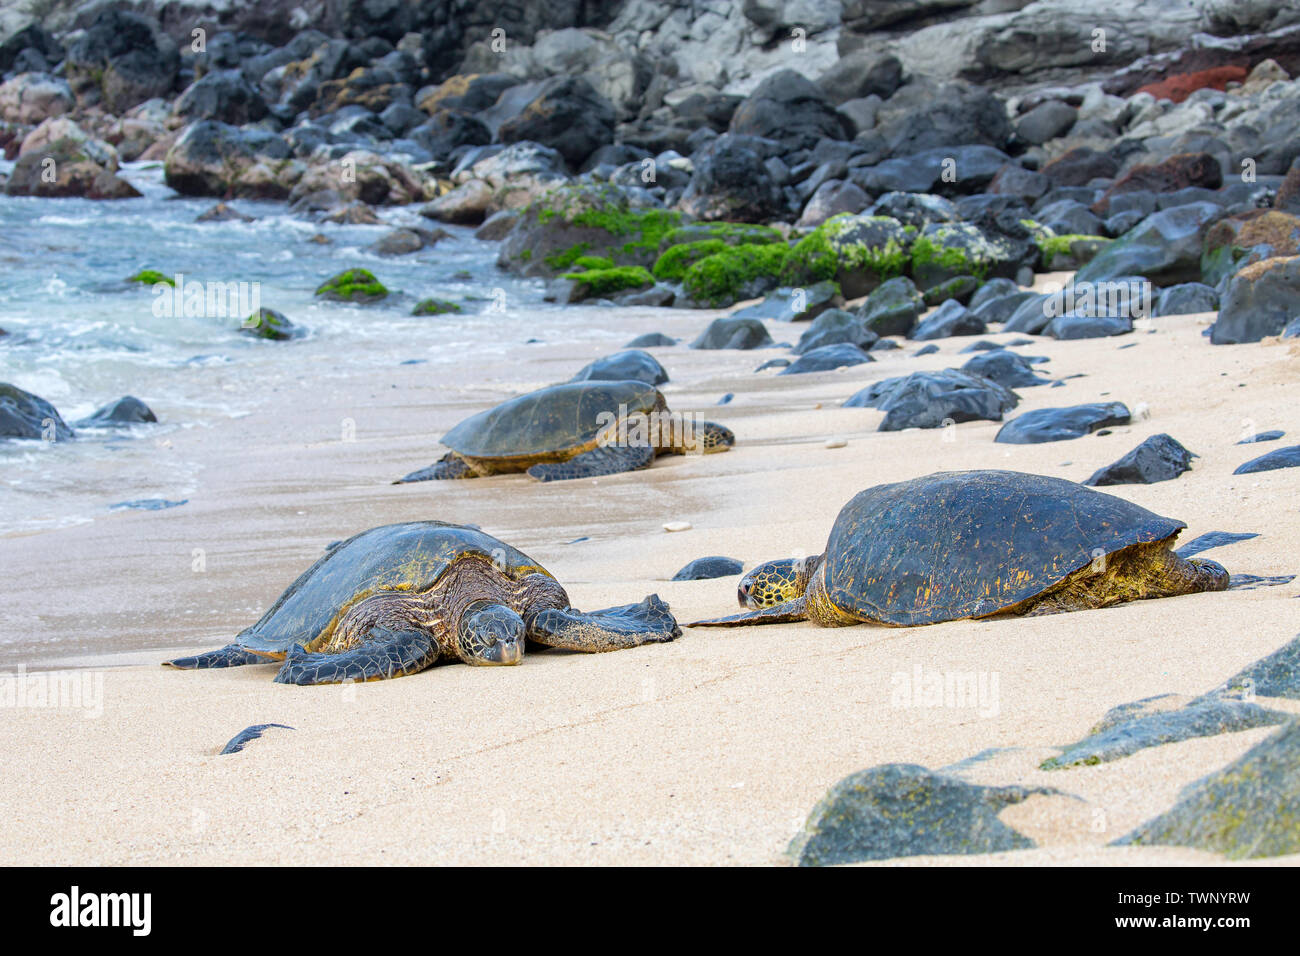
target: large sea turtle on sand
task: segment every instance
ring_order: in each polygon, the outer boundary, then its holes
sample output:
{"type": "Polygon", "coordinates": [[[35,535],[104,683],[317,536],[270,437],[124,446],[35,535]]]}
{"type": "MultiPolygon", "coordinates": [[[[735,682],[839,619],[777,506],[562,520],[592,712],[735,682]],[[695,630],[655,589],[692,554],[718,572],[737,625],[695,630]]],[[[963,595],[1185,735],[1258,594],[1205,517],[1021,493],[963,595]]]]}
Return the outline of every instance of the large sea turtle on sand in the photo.
{"type": "Polygon", "coordinates": [[[671,413],[662,394],[655,387],[635,380],[620,381],[583,381],[551,386],[509,400],[493,408],[467,418],[442,437],[442,443],[452,450],[435,464],[405,476],[398,483],[436,479],[468,478],[522,472],[542,481],[602,476],[647,467],[659,454],[725,451],[735,443],[732,431],[712,422],[698,422],[671,413]]]}
{"type": "Polygon", "coordinates": [[[284,660],[274,680],[281,683],[316,684],[379,679],[415,673],[442,659],[480,665],[518,664],[528,642],[589,652],[607,651],[676,639],[681,633],[667,605],[654,594],[635,604],[585,614],[572,609],[563,586],[547,571],[524,553],[477,529],[433,520],[385,525],[360,533],[331,548],[291,584],[264,616],[223,649],[167,662],[180,669],[225,667],[284,660]]]}
{"type": "Polygon", "coordinates": [[[1214,560],[1181,558],[1170,548],[1185,523],[1160,516],[1128,501],[1062,479],[1007,471],[942,472],[861,491],[839,512],[823,554],[806,560],[784,559],[760,565],[741,579],[738,596],[746,612],[689,626],[728,626],[810,620],[824,627],[867,623],[907,626],[1003,614],[1043,614],[1108,606],[1126,601],[1226,589],[1229,573],[1214,560]]]}

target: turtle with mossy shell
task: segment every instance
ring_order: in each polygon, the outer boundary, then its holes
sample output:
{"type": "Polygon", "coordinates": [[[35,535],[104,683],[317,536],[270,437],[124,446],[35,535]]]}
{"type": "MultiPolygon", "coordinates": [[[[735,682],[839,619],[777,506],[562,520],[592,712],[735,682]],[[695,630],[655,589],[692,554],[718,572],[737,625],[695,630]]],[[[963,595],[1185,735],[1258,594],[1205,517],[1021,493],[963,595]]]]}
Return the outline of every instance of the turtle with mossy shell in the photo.
{"type": "Polygon", "coordinates": [[[515,548],[475,528],[434,521],[419,521],[375,527],[335,545],[297,578],[259,621],[240,633],[232,643],[218,650],[166,662],[177,669],[200,669],[282,661],[276,683],[317,684],[375,680],[416,673],[442,660],[478,665],[520,664],[527,642],[585,652],[602,652],[675,639],[681,634],[669,607],[655,594],[638,603],[584,614],[572,608],[564,588],[544,567],[515,548]]]}
{"type": "Polygon", "coordinates": [[[409,474],[397,482],[467,478],[523,472],[541,482],[602,476],[648,467],[657,455],[726,451],[735,443],[732,431],[713,422],[695,423],[671,412],[662,394],[655,387],[636,380],[604,381],[597,380],[554,385],[519,396],[462,421],[443,436],[442,443],[452,450],[432,466],[409,474]]]}
{"type": "Polygon", "coordinates": [[[742,578],[737,595],[746,612],[688,626],[734,626],[808,620],[825,627],[869,623],[908,626],[996,615],[1035,615],[1104,607],[1133,600],[1226,589],[1229,573],[1215,561],[1181,557],[1170,548],[1185,524],[1156,514],[1130,502],[1066,480],[1009,471],[944,472],[867,489],[854,497],[839,513],[822,555],[806,559],[783,559],[760,565],[742,578]]]}

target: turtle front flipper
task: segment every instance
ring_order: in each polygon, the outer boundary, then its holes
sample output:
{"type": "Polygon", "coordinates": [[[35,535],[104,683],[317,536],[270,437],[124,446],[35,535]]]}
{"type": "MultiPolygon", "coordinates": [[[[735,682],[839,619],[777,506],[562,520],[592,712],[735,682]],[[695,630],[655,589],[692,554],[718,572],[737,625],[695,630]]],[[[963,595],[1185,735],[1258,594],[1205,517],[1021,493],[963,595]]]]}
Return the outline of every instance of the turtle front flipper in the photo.
{"type": "Polygon", "coordinates": [[[654,461],[655,449],[645,444],[629,444],[600,446],[590,451],[580,454],[565,462],[536,464],[526,470],[529,476],[543,482],[603,476],[641,469],[649,466],[654,461]]]}
{"type": "Polygon", "coordinates": [[[709,619],[688,623],[686,627],[732,627],[801,621],[808,618],[806,602],[804,596],[800,598],[765,608],[714,619],[709,619]]]}
{"type": "Polygon", "coordinates": [[[408,474],[394,482],[394,484],[419,482],[429,480],[444,480],[473,478],[478,476],[463,459],[453,452],[449,452],[432,465],[408,474]]]}
{"type": "Polygon", "coordinates": [[[255,664],[271,663],[274,659],[268,656],[249,652],[237,644],[231,644],[219,649],[192,656],[179,658],[163,662],[163,666],[179,669],[206,669],[234,667],[255,664]]]}
{"type": "Polygon", "coordinates": [[[549,608],[537,612],[528,622],[528,637],[540,644],[586,652],[604,652],[647,644],[672,641],[681,635],[681,631],[668,605],[657,595],[649,595],[641,602],[588,613],[583,613],[571,608],[564,610],[549,608]]]}
{"type": "Polygon", "coordinates": [[[397,631],[375,627],[367,632],[357,645],[346,650],[334,653],[311,653],[301,645],[295,645],[288,650],[282,667],[274,678],[275,682],[308,685],[384,679],[411,674],[423,670],[438,659],[439,649],[429,632],[421,628],[397,631]]]}

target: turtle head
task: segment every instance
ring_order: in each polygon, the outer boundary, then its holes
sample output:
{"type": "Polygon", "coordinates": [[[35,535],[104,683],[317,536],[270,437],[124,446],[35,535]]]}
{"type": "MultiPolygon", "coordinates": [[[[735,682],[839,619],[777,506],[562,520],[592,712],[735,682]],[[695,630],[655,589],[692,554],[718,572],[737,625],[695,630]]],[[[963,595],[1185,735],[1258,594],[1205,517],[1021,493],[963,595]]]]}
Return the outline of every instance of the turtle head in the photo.
{"type": "Polygon", "coordinates": [[[742,606],[755,610],[771,607],[803,596],[813,574],[821,563],[822,555],[810,557],[778,559],[759,565],[743,576],[738,588],[738,600],[742,606]]]}
{"type": "Polygon", "coordinates": [[[735,445],[735,436],[731,429],[717,423],[705,421],[698,426],[698,439],[704,453],[710,453],[726,451],[735,445]]]}
{"type": "Polygon", "coordinates": [[[457,633],[458,654],[464,662],[476,665],[512,665],[522,662],[525,647],[526,625],[520,615],[508,607],[487,601],[476,601],[467,608],[461,618],[457,633]]]}

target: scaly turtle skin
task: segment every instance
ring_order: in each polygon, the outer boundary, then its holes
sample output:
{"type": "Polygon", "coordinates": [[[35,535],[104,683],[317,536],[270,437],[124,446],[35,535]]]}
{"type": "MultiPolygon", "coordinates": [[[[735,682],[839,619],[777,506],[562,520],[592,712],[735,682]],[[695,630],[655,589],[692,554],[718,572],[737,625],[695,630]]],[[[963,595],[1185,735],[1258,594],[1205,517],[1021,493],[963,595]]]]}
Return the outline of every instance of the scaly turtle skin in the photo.
{"type": "Polygon", "coordinates": [[[868,622],[902,627],[1003,614],[1041,614],[1108,606],[1126,601],[1226,589],[1229,575],[1217,562],[1179,557],[1170,548],[1185,523],[1165,518],[1129,502],[1065,480],[1015,472],[993,470],[943,473],[867,489],[853,498],[838,515],[823,555],[801,560],[785,559],[764,564],[741,579],[739,601],[751,611],[690,626],[733,626],[809,619],[824,627],[868,622]]]}
{"type": "Polygon", "coordinates": [[[631,381],[583,381],[551,386],[515,398],[465,420],[443,436],[442,443],[452,450],[434,465],[405,476],[398,483],[525,472],[537,480],[550,481],[606,475],[648,467],[659,454],[725,451],[734,444],[734,434],[723,426],[707,422],[696,425],[670,412],[662,394],[650,384],[631,381]]]}
{"type": "Polygon", "coordinates": [[[586,614],[571,609],[565,589],[539,564],[515,548],[476,529],[431,520],[382,526],[365,531],[335,546],[298,577],[259,621],[239,634],[233,643],[216,651],[167,662],[180,669],[223,667],[283,660],[276,682],[306,684],[379,679],[414,673],[445,659],[480,665],[519,664],[527,641],[592,653],[675,639],[681,633],[667,605],[654,594],[639,603],[586,614]]]}

